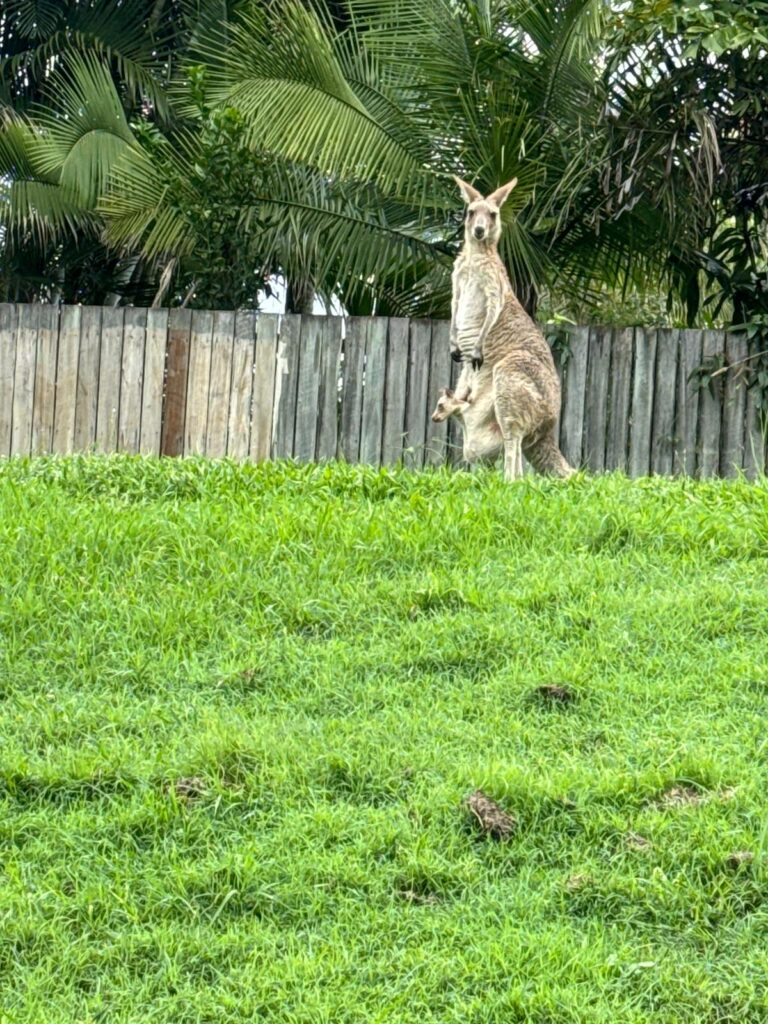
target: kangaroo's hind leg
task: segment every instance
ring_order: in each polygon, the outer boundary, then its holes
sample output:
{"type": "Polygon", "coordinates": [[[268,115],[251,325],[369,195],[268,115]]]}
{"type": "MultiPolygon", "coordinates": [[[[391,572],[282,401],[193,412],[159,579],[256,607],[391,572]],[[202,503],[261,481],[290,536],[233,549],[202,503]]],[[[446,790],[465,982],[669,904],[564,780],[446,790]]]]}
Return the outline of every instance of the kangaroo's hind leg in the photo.
{"type": "Polygon", "coordinates": [[[530,429],[525,414],[526,405],[525,396],[525,388],[519,382],[509,378],[501,380],[495,375],[494,380],[494,404],[497,422],[502,434],[504,446],[504,479],[510,482],[523,477],[523,457],[522,448],[523,440],[530,429]]]}
{"type": "Polygon", "coordinates": [[[504,435],[504,479],[510,482],[522,477],[522,436],[518,433],[507,433],[503,431],[504,435]]]}

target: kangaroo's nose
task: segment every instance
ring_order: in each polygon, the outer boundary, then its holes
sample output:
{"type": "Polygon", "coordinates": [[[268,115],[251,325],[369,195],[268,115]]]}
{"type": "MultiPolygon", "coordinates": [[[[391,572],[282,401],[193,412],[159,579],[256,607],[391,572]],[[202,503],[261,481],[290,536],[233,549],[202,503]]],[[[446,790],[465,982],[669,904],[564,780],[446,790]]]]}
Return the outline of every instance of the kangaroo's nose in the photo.
{"type": "Polygon", "coordinates": [[[482,239],[485,232],[484,228],[480,226],[476,226],[474,229],[474,234],[477,239],[482,239]]]}

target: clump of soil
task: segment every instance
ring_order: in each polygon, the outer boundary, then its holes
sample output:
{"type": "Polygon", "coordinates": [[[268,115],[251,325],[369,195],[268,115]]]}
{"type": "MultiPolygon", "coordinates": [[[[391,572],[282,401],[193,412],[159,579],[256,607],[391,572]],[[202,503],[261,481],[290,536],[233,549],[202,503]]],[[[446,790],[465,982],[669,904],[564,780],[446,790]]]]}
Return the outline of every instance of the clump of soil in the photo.
{"type": "Polygon", "coordinates": [[[400,890],[399,896],[408,902],[418,905],[436,905],[439,901],[439,897],[434,893],[429,892],[423,893],[411,888],[400,890]]]}
{"type": "Polygon", "coordinates": [[[567,686],[556,684],[544,684],[536,688],[535,692],[539,699],[546,703],[566,705],[575,702],[576,698],[575,692],[567,686]]]}
{"type": "Polygon", "coordinates": [[[646,851],[652,847],[651,841],[638,833],[630,832],[625,837],[625,844],[631,849],[638,851],[646,851]]]}
{"type": "Polygon", "coordinates": [[[202,797],[206,791],[205,781],[198,777],[184,777],[178,779],[173,783],[172,788],[175,795],[178,800],[185,803],[194,801],[202,797]]]}
{"type": "Polygon", "coordinates": [[[517,821],[513,816],[505,811],[494,801],[478,789],[468,796],[466,802],[467,808],[474,817],[481,830],[487,835],[499,841],[506,841],[513,835],[517,827],[517,821]]]}
{"type": "Polygon", "coordinates": [[[233,684],[247,685],[253,682],[257,675],[258,669],[255,667],[250,667],[225,677],[219,679],[216,684],[219,688],[232,686],[233,684]]]}
{"type": "Polygon", "coordinates": [[[659,800],[660,805],[666,807],[696,806],[706,801],[707,797],[706,793],[693,787],[687,786],[673,786],[662,794],[659,800]]]}
{"type": "Polygon", "coordinates": [[[566,890],[570,892],[577,892],[592,884],[593,880],[592,876],[585,874],[573,874],[566,879],[565,884],[566,890]]]}
{"type": "Polygon", "coordinates": [[[742,850],[740,851],[736,851],[728,855],[725,862],[728,867],[735,869],[743,867],[751,863],[754,859],[754,853],[746,850],[742,850]]]}
{"type": "Polygon", "coordinates": [[[727,801],[733,798],[736,792],[735,788],[727,787],[713,792],[700,789],[687,785],[674,785],[660,795],[655,806],[662,808],[676,808],[690,806],[697,806],[714,800],[727,801]]]}

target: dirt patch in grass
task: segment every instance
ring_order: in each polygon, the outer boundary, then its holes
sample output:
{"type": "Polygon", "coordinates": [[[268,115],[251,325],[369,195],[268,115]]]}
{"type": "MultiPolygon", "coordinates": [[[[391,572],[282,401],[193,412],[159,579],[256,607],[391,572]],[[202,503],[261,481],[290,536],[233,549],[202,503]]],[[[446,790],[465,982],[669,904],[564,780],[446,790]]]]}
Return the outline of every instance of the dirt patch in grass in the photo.
{"type": "Polygon", "coordinates": [[[476,824],[480,830],[491,838],[500,841],[505,841],[511,838],[517,828],[517,821],[514,816],[505,811],[502,807],[478,789],[468,796],[466,805],[476,824]]]}
{"type": "Polygon", "coordinates": [[[199,777],[196,776],[192,777],[181,777],[174,781],[170,786],[177,800],[184,803],[190,803],[199,799],[205,795],[207,788],[205,781],[199,777]]]}
{"type": "Polygon", "coordinates": [[[741,850],[733,852],[727,856],[725,863],[729,867],[733,869],[738,869],[749,865],[754,861],[755,857],[753,852],[746,850],[741,850]]]}
{"type": "Polygon", "coordinates": [[[680,784],[672,786],[666,790],[653,802],[656,807],[663,809],[670,809],[699,806],[712,801],[726,802],[734,797],[736,790],[732,787],[727,787],[714,791],[702,789],[686,784],[680,784]]]}
{"type": "Polygon", "coordinates": [[[563,706],[575,703],[577,699],[577,695],[573,689],[567,685],[561,684],[544,684],[537,687],[534,692],[535,697],[544,705],[553,706],[563,706]]]}
{"type": "Polygon", "coordinates": [[[630,849],[636,851],[647,851],[651,849],[653,845],[649,839],[635,832],[628,832],[624,839],[625,845],[630,849]]]}

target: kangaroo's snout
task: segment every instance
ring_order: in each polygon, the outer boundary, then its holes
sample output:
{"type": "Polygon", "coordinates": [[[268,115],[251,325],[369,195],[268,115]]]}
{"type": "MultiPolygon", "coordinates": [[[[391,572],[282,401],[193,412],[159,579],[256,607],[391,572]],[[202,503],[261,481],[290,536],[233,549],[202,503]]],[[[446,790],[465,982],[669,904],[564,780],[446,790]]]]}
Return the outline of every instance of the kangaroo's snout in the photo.
{"type": "Polygon", "coordinates": [[[479,225],[474,228],[474,235],[478,240],[482,240],[485,234],[485,228],[479,225]]]}

